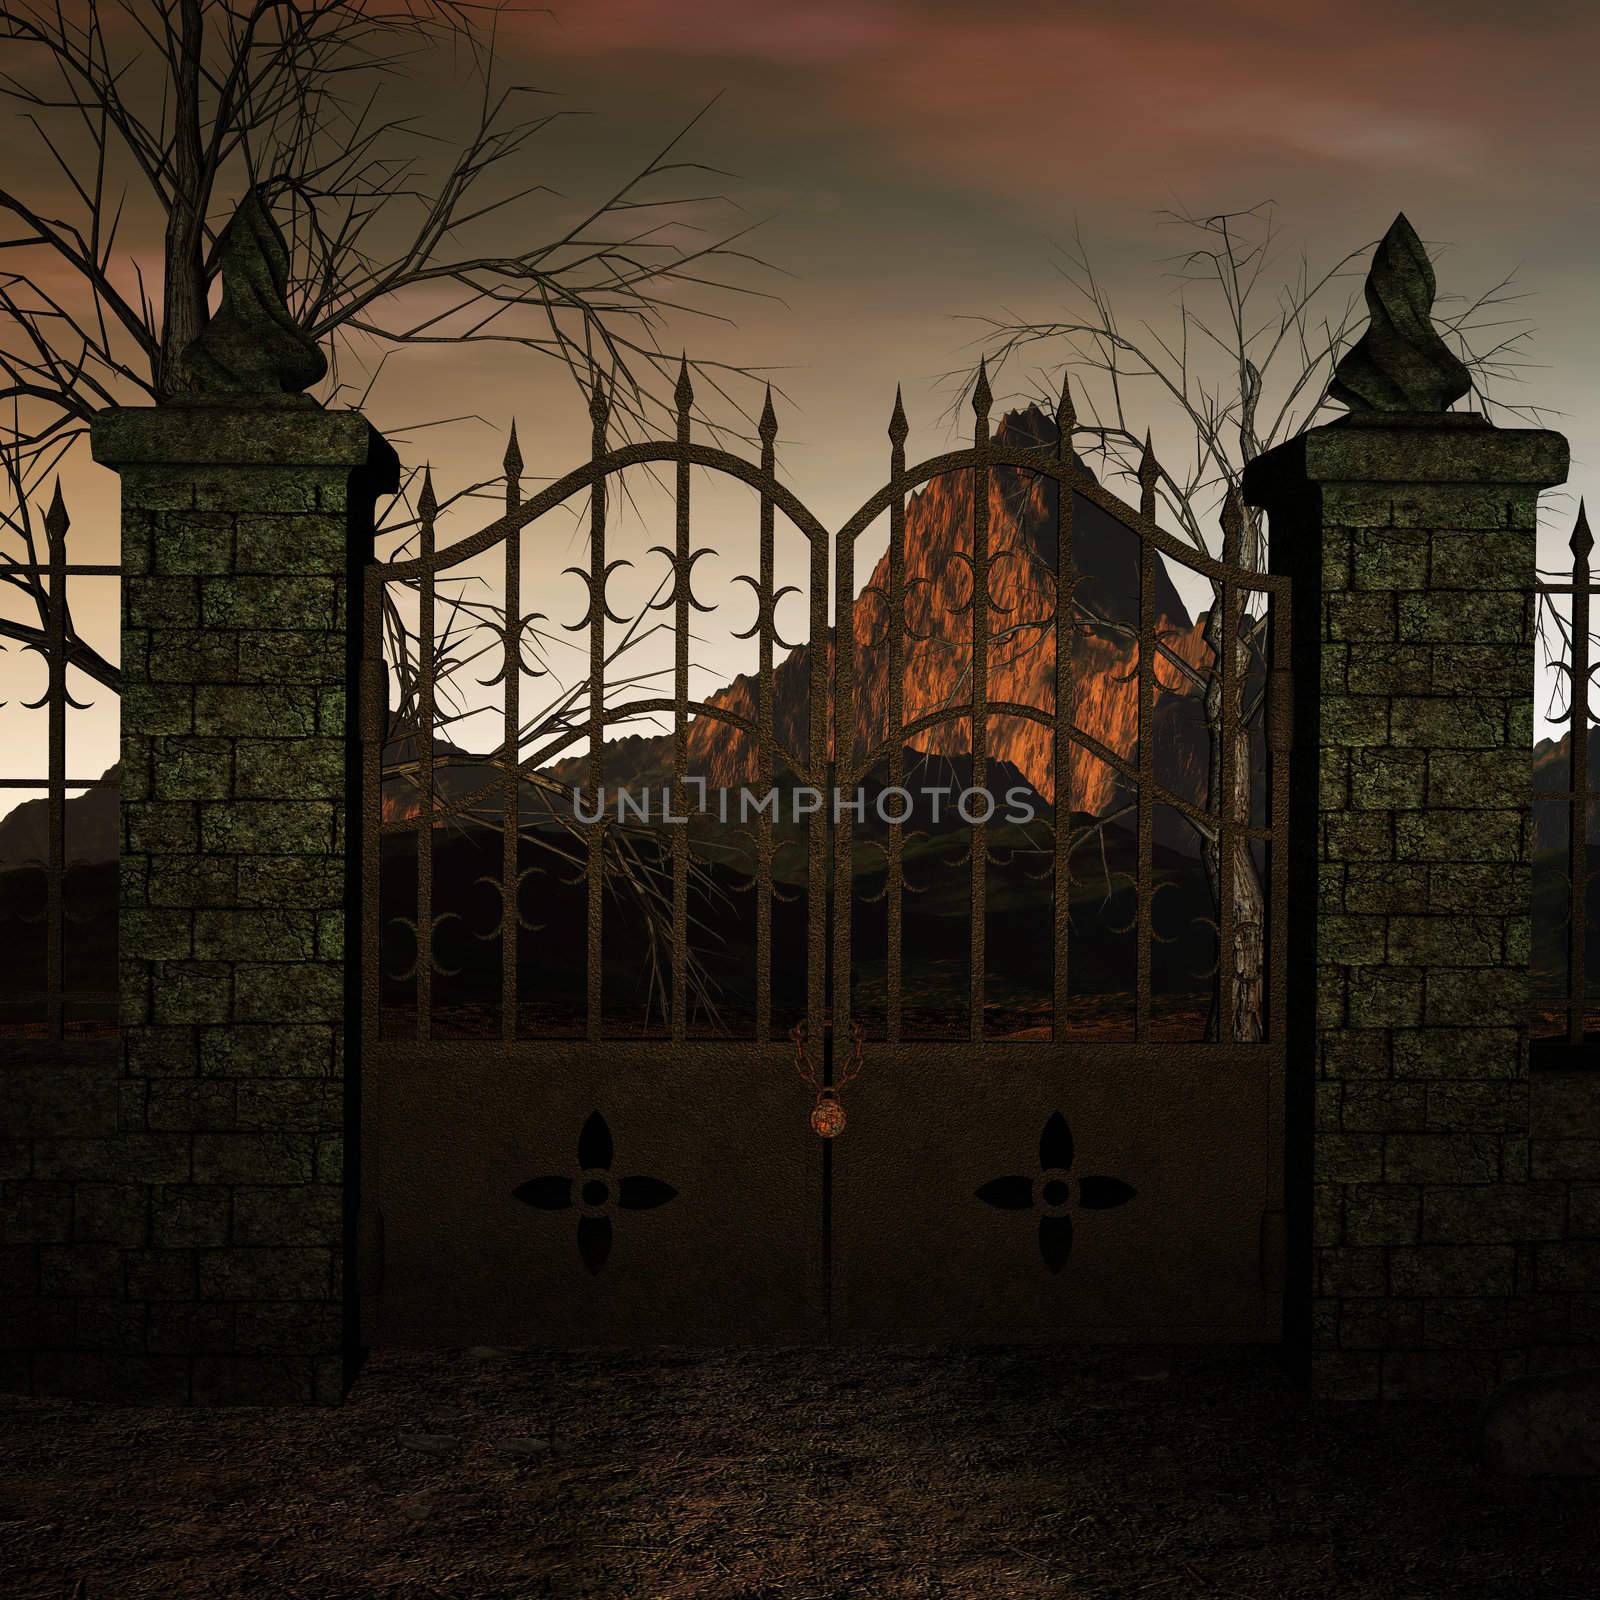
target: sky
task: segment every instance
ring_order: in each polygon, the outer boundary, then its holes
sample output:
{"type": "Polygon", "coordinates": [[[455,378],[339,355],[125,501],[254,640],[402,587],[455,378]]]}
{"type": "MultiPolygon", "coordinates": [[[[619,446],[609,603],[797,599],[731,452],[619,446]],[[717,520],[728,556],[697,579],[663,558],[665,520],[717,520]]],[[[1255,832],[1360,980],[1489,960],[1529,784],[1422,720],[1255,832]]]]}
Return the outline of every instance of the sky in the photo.
{"type": "MultiPolygon", "coordinates": [[[[946,375],[975,362],[983,318],[1044,323],[1070,315],[1075,301],[1058,268],[1077,235],[1127,332],[1172,339],[1180,329],[1173,256],[1194,240],[1162,213],[1214,214],[1273,202],[1280,242],[1258,288],[1263,314],[1304,253],[1314,269],[1375,240],[1403,210],[1435,255],[1441,296],[1478,294],[1512,273],[1522,299],[1504,313],[1529,325],[1522,384],[1501,386],[1503,398],[1544,407],[1573,445],[1568,498],[1545,496],[1540,567],[1561,568],[1578,494],[1596,498],[1600,332],[1593,265],[1600,252],[1600,116],[1593,101],[1600,9],[1588,4],[1297,0],[1295,6],[1131,0],[1116,7],[1043,3],[1020,9],[882,1],[588,0],[544,13],[503,7],[496,35],[500,81],[537,86],[564,115],[537,138],[516,177],[550,186],[499,217],[504,242],[538,239],[625,179],[713,99],[679,153],[730,175],[673,174],[679,194],[710,195],[670,214],[705,234],[756,224],[740,245],[772,266],[739,265],[730,278],[744,292],[698,297],[733,323],[675,316],[661,334],[665,348],[769,370],[778,391],[780,475],[828,526],[836,525],[877,489],[887,470],[889,409],[902,386],[913,460],[954,446],[946,375]]],[[[383,365],[363,408],[412,465],[429,460],[440,495],[496,473],[509,421],[516,418],[529,482],[573,468],[587,453],[588,417],[563,370],[505,345],[404,350],[383,365]]],[[[116,559],[116,481],[80,452],[63,473],[75,560],[116,559]]],[[[1,656],[5,775],[42,770],[43,713],[19,709],[43,684],[36,657],[1,656]]],[[[753,508],[709,490],[699,500],[703,541],[718,548],[703,594],[721,600],[736,572],[753,570],[753,508]]],[[[564,622],[584,607],[563,567],[582,557],[575,524],[558,521],[534,548],[524,590],[564,622]]],[[[441,52],[413,63],[392,101],[421,112],[465,113],[474,90],[456,62],[441,52]]],[[[72,715],[71,776],[98,775],[115,757],[115,697],[77,685],[94,710],[72,715]]],[[[1056,388],[1066,347],[1042,343],[996,377],[996,411],[1056,388]]],[[[1183,459],[1181,421],[1148,383],[1126,393],[1129,417],[1149,426],[1162,459],[1183,459]]],[[[65,204],[62,182],[25,155],[16,123],[0,149],[5,184],[65,204]]],[[[749,624],[749,595],[707,645],[704,690],[750,662],[725,637],[749,624]]],[[[115,651],[113,588],[84,583],[74,601],[89,637],[115,651]]],[[[618,541],[670,542],[671,504],[645,495],[650,535],[619,530],[618,541]]],[[[441,525],[445,540],[466,534],[494,513],[469,506],[441,525]]],[[[780,576],[798,569],[798,541],[780,530],[780,576]]],[[[642,556],[615,592],[660,577],[642,556]]],[[[780,616],[793,639],[799,607],[780,616]]]]}

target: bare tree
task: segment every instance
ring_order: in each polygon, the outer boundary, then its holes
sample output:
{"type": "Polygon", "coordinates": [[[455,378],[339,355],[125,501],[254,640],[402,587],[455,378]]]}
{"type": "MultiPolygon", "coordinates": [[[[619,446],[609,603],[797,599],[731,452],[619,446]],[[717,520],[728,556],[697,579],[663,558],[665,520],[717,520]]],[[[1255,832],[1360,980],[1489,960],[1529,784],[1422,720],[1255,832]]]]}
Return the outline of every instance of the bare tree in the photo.
{"type": "MultiPolygon", "coordinates": [[[[394,349],[435,344],[509,344],[564,363],[581,383],[596,366],[608,373],[619,435],[668,409],[669,361],[657,338],[673,312],[727,319],[694,298],[760,293],[720,276],[725,267],[761,263],[736,246],[748,227],[690,246],[674,237],[674,214],[720,193],[660,194],[660,180],[723,173],[677,153],[702,111],[623,185],[571,221],[529,223],[534,197],[562,198],[528,173],[535,139],[569,111],[528,107],[545,91],[497,81],[494,28],[502,7],[460,0],[98,0],[68,9],[52,0],[0,0],[1,94],[19,108],[38,139],[41,175],[53,173],[67,199],[0,186],[0,329],[0,446],[12,506],[1,511],[0,577],[43,607],[43,588],[17,570],[32,550],[27,505],[101,408],[161,400],[192,385],[183,353],[205,325],[219,238],[241,194],[255,185],[290,241],[290,312],[329,359],[324,400],[351,390],[344,371],[380,365],[394,349]],[[466,128],[447,135],[379,109],[384,87],[422,59],[437,64],[449,49],[473,90],[466,128]],[[148,284],[137,250],[159,231],[160,283],[148,284]],[[422,158],[445,152],[430,179],[422,158]]],[[[700,380],[754,425],[735,393],[749,369],[693,362],[700,380]]],[[[112,688],[118,672],[72,630],[72,662],[112,688]]],[[[41,625],[0,621],[3,636],[42,646],[41,625]]]]}
{"type": "MultiPolygon", "coordinates": [[[[726,269],[767,265],[738,247],[747,225],[708,238],[684,216],[688,208],[729,201],[698,180],[729,175],[680,153],[707,106],[630,177],[591,206],[572,208],[536,167],[536,139],[570,111],[550,108],[541,89],[499,80],[494,29],[504,8],[466,0],[90,0],[69,10],[51,0],[0,0],[1,92],[27,119],[43,157],[32,193],[0,183],[0,451],[11,506],[0,508],[0,577],[25,597],[38,622],[0,618],[0,636],[46,650],[48,605],[30,503],[103,408],[168,400],[201,385],[192,362],[222,260],[224,234],[243,197],[267,210],[288,251],[287,320],[327,370],[315,393],[326,403],[370,387],[390,353],[429,345],[509,345],[562,363],[586,394],[603,374],[618,442],[674,409],[669,392],[680,361],[659,340],[674,314],[730,320],[715,303],[757,291],[731,279],[726,269]],[[392,81],[454,59],[467,95],[429,98],[442,112],[429,121],[380,109],[392,81]],[[140,251],[159,259],[159,283],[148,282],[140,251]]],[[[621,829],[607,835],[606,884],[637,902],[654,966],[651,994],[662,996],[659,951],[671,922],[670,891],[646,842],[621,829]]],[[[386,593],[385,634],[399,686],[388,753],[450,726],[451,710],[422,728],[416,691],[419,643],[386,593]]],[[[434,683],[444,696],[477,627],[505,628],[504,608],[463,606],[458,596],[434,649],[434,683]]],[[[688,364],[730,422],[700,413],[713,435],[755,423],[739,397],[751,369],[700,360],[688,364]]],[[[559,728],[575,695],[611,692],[637,640],[630,639],[605,666],[606,683],[577,686],[528,722],[527,738],[559,728]]],[[[121,675],[70,623],[68,662],[114,690],[121,675]]],[[[415,470],[377,516],[380,536],[416,525],[415,470]]],[[[552,855],[552,870],[582,863],[557,828],[518,830],[552,855]]],[[[515,778],[560,822],[562,786],[526,774],[515,778]]],[[[697,1003],[714,1015],[714,994],[697,968],[686,975],[697,1003]]],[[[523,765],[517,746],[492,757],[508,783],[523,765]]],[[[397,758],[385,776],[403,781],[416,763],[397,758]]],[[[418,803],[446,815],[450,802],[439,792],[418,803]]]]}
{"type": "MultiPolygon", "coordinates": [[[[1327,419],[1334,368],[1361,331],[1360,263],[1375,246],[1369,242],[1314,274],[1302,254],[1295,276],[1267,300],[1277,224],[1272,202],[1215,216],[1162,212],[1165,222],[1199,233],[1201,239],[1169,262],[1177,290],[1175,327],[1167,334],[1144,321],[1128,333],[1092,268],[1080,232],[1061,271],[1077,303],[1067,319],[1036,324],[1013,318],[974,317],[988,330],[979,336],[992,382],[1009,358],[1034,345],[1056,342],[1066,350],[1042,394],[1059,393],[1062,367],[1077,377],[1082,397],[1073,431],[1079,452],[1108,475],[1136,481],[1148,513],[1164,508],[1165,518],[1198,551],[1219,554],[1218,519],[1243,568],[1263,570],[1265,547],[1261,512],[1242,503],[1241,480],[1249,461],[1327,419]],[[1155,458],[1148,426],[1129,419],[1129,400],[1143,401],[1152,394],[1193,440],[1193,453],[1180,474],[1155,458]]],[[[1263,606],[1244,610],[1234,629],[1232,796],[1220,795],[1224,709],[1220,652],[1221,586],[1215,583],[1205,634],[1213,665],[1203,673],[1163,643],[1157,646],[1165,665],[1204,698],[1209,738],[1208,809],[1248,819],[1251,793],[1250,738],[1262,715],[1264,695],[1245,701],[1247,683],[1264,683],[1267,616],[1263,606]]],[[[1501,402],[1493,391],[1529,365],[1519,357],[1530,332],[1525,319],[1502,321],[1502,309],[1514,301],[1509,276],[1473,299],[1440,295],[1435,324],[1456,349],[1472,380],[1466,404],[1540,426],[1553,411],[1501,402]]],[[[1240,839],[1233,862],[1234,1008],[1225,1037],[1245,1041],[1262,1038],[1264,894],[1248,841],[1240,839]]],[[[1187,819],[1198,830],[1215,906],[1220,907],[1222,874],[1218,830],[1187,819]]],[[[1136,632],[1074,600],[1079,624],[1130,638],[1136,632]]],[[[950,414],[955,413],[976,382],[976,370],[958,371],[950,414]]],[[[1136,809],[1133,802],[1098,819],[1095,831],[1136,809]]],[[[1221,1037],[1223,1025],[1214,1005],[1206,1036],[1221,1037]]]]}

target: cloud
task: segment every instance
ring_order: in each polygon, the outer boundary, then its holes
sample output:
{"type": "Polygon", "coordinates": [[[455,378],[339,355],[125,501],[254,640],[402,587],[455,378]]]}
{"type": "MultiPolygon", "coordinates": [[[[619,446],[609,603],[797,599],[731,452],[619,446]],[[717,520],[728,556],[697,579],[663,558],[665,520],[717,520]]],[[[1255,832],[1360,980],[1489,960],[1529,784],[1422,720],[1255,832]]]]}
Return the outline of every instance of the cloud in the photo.
{"type": "Polygon", "coordinates": [[[851,142],[862,166],[1008,195],[1118,196],[1131,181],[1205,191],[1285,174],[1346,185],[1377,169],[1387,178],[1523,186],[1535,155],[1551,177],[1592,157],[1595,138],[1587,66],[1600,52],[1600,8],[1554,5],[1529,20],[1484,3],[1446,9],[1434,0],[1304,0],[1290,8],[1254,0],[1199,7],[1173,0],[1126,0],[1114,13],[1073,3],[1018,12],[943,3],[895,4],[885,0],[791,0],[782,6],[723,0],[670,4],[657,0],[595,0],[543,27],[523,24],[532,50],[592,62],[601,82],[682,81],[669,62],[748,63],[748,72],[731,76],[722,116],[762,120],[799,105],[817,130],[851,142]]]}
{"type": "Polygon", "coordinates": [[[518,28],[540,51],[571,56],[606,56],[620,53],[741,59],[791,66],[842,62],[862,52],[892,47],[907,29],[917,26],[916,9],[880,0],[801,0],[797,3],[754,3],[744,0],[591,0],[570,9],[558,9],[552,22],[530,17],[518,28]]]}

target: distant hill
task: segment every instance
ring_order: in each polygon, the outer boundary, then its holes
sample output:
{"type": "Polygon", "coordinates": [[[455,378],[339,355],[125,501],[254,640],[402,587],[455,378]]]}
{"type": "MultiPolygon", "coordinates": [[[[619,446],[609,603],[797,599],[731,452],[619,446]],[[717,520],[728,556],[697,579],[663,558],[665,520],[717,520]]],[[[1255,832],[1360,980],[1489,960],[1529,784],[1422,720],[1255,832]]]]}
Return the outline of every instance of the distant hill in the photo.
{"type": "MultiPolygon", "coordinates": [[[[1053,708],[1057,485],[1046,477],[1000,466],[989,475],[991,616],[989,699],[1049,711],[1053,708]]],[[[970,695],[973,480],[970,471],[944,474],[907,498],[904,543],[907,623],[920,637],[905,640],[903,714],[908,723],[970,695]]],[[[1078,627],[1073,636],[1074,726],[1127,761],[1135,758],[1138,733],[1137,645],[1126,633],[1139,620],[1140,539],[1100,508],[1079,496],[1074,503],[1072,570],[1078,594],[1110,624],[1078,627]]],[[[1208,752],[1202,695],[1170,662],[1157,658],[1152,734],[1156,781],[1195,805],[1206,800],[1208,752]]],[[[854,751],[880,747],[888,734],[888,659],[882,600],[867,590],[888,591],[887,552],[857,591],[865,596],[856,607],[854,751]]],[[[1017,716],[991,715],[988,733],[991,793],[1004,794],[1001,771],[1012,771],[1051,806],[1057,797],[1050,729],[1017,716]]],[[[758,772],[754,738],[713,716],[699,715],[687,725],[689,770],[714,789],[753,783],[758,772]]],[[[657,789],[671,780],[673,736],[625,734],[605,744],[606,780],[613,787],[657,789]]],[[[805,756],[810,702],[810,645],[799,645],[774,665],[774,727],[779,744],[805,756]]],[[[1153,597],[1158,633],[1175,655],[1202,673],[1210,666],[1203,615],[1192,619],[1159,560],[1153,597]]],[[[68,802],[70,856],[109,860],[117,851],[116,790],[106,788],[68,802]]],[[[435,739],[436,788],[453,801],[485,789],[481,809],[487,821],[499,812],[498,774],[482,757],[435,739]]],[[[1074,743],[1066,799],[1071,812],[1099,816],[1130,798],[1108,766],[1074,743]]],[[[0,868],[43,853],[47,843],[45,802],[31,800],[0,822],[0,868]]],[[[939,757],[970,767],[971,729],[960,720],[923,729],[907,740],[908,756],[939,757]]],[[[1001,417],[994,442],[1012,448],[1051,447],[1057,436],[1054,420],[1033,406],[1001,417]]],[[[755,678],[741,674],[706,702],[754,720],[759,692],[755,678]]],[[[1156,815],[1157,842],[1193,853],[1196,836],[1169,807],[1156,815]]],[[[416,814],[415,788],[405,776],[385,783],[384,814],[392,820],[416,814]]],[[[553,763],[546,775],[564,785],[587,782],[586,756],[553,763]]],[[[407,734],[386,745],[385,765],[409,761],[415,740],[407,734]]],[[[832,657],[831,634],[820,646],[832,657]]]]}
{"type": "MultiPolygon", "coordinates": [[[[99,862],[115,859],[120,849],[120,789],[114,781],[109,786],[93,788],[66,800],[66,859],[99,862]]],[[[22,866],[32,859],[47,861],[49,845],[48,799],[41,797],[24,801],[0,819],[0,871],[22,866]]],[[[107,769],[101,780],[116,780],[120,774],[120,762],[107,769]]]]}
{"type": "MultiPolygon", "coordinates": [[[[1569,761],[1570,733],[1565,733],[1558,739],[1542,739],[1533,749],[1534,831],[1533,848],[1536,853],[1556,849],[1565,851],[1570,831],[1570,812],[1565,804],[1538,800],[1542,792],[1566,790],[1570,780],[1569,761]]],[[[1588,743],[1588,781],[1591,792],[1600,797],[1600,731],[1592,730],[1588,743]]],[[[1592,844],[1600,844],[1600,806],[1591,806],[1588,840],[1592,844]]]]}
{"type": "MultiPolygon", "coordinates": [[[[1049,478],[1001,466],[991,473],[989,489],[990,614],[989,700],[1051,711],[1054,703],[1057,486],[1049,478]]],[[[942,475],[907,499],[904,540],[907,623],[920,638],[906,638],[903,662],[903,717],[908,723],[970,696],[973,481],[969,471],[942,475]]],[[[1078,593],[1110,626],[1082,626],[1073,634],[1074,723],[1081,731],[1125,759],[1134,760],[1138,733],[1137,644],[1123,631],[1139,622],[1140,540],[1115,519],[1081,496],[1074,503],[1072,570],[1078,593]]],[[[1158,657],[1152,731],[1156,781],[1195,805],[1205,803],[1208,755],[1202,696],[1170,663],[1158,657]]],[[[881,595],[890,587],[887,551],[860,589],[855,614],[855,754],[881,746],[889,731],[888,653],[881,595]]],[[[715,789],[753,783],[757,774],[756,740],[741,729],[702,714],[688,723],[688,767],[715,789]]],[[[1012,767],[1046,802],[1054,803],[1053,741],[1049,728],[1026,718],[991,714],[988,732],[989,757],[1012,767]]],[[[804,760],[809,741],[811,649],[801,644],[774,666],[774,732],[779,745],[804,760]]],[[[1161,562],[1155,564],[1156,633],[1176,655],[1203,673],[1211,661],[1202,618],[1192,620],[1161,562]]],[[[604,749],[608,784],[657,786],[672,777],[672,735],[609,741],[604,749]]],[[[1114,773],[1082,745],[1073,745],[1069,802],[1073,811],[1101,815],[1120,799],[1114,773]]],[[[1056,423],[1032,405],[1000,419],[995,444],[1020,450],[1055,444],[1056,423]]],[[[971,729],[958,719],[914,733],[907,745],[927,755],[970,761],[971,729]]],[[[742,674],[706,701],[754,722],[758,714],[758,680],[742,674]]],[[[1157,838],[1175,849],[1194,850],[1194,832],[1164,808],[1157,820],[1157,838]]],[[[548,774],[567,784],[587,782],[586,756],[552,764],[548,774]]],[[[833,643],[830,629],[826,678],[831,682],[833,643]]],[[[1004,793],[991,773],[990,791],[1004,793]]]]}

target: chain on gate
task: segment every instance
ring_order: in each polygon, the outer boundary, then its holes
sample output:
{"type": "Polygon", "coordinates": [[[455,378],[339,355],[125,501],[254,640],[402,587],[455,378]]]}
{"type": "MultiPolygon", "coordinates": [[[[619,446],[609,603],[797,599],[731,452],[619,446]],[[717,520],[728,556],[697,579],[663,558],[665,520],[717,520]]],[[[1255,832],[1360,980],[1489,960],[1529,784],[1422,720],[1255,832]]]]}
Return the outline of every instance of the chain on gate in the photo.
{"type": "MultiPolygon", "coordinates": [[[[817,1099],[810,1117],[811,1126],[823,1138],[832,1139],[842,1132],[846,1124],[846,1117],[838,1098],[839,1092],[859,1076],[863,1062],[865,1027],[858,1019],[851,1026],[852,1056],[845,1073],[836,1085],[821,1085],[809,1061],[806,1047],[808,1034],[807,1023],[803,1018],[790,1033],[796,1047],[796,1068],[802,1078],[816,1093],[817,1099]]],[[[825,1012],[825,1027],[831,1027],[831,1012],[825,1012]]]]}

